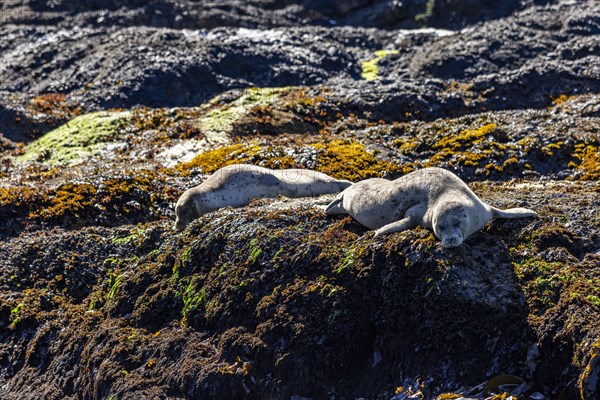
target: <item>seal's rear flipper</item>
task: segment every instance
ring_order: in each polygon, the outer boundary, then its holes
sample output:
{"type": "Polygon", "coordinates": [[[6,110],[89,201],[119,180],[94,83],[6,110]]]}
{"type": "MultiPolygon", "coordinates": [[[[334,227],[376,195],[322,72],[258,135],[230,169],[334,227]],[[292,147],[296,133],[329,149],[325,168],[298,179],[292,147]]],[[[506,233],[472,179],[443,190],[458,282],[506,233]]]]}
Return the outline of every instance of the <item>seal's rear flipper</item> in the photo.
{"type": "Polygon", "coordinates": [[[500,210],[492,207],[492,217],[495,218],[510,219],[519,218],[534,217],[538,215],[535,211],[524,208],[513,208],[504,210],[500,210]]]}
{"type": "Polygon", "coordinates": [[[339,194],[327,207],[325,210],[326,214],[331,215],[347,214],[347,212],[343,209],[342,204],[342,194],[339,194]]]}

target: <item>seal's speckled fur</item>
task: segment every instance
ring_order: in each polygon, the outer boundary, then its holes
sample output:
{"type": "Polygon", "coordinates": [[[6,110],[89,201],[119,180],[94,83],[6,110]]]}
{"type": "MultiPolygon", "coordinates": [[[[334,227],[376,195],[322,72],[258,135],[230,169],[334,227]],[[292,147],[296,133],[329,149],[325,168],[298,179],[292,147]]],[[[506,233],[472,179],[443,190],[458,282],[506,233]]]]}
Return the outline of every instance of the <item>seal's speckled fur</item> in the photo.
{"type": "Polygon", "coordinates": [[[361,181],[344,190],[327,208],[327,214],[349,214],[363,225],[371,229],[376,229],[376,236],[413,228],[418,225],[432,230],[441,241],[443,247],[457,247],[469,236],[483,227],[486,223],[495,218],[519,218],[537,216],[534,211],[523,208],[514,208],[506,210],[499,210],[482,202],[468,186],[458,177],[449,171],[439,168],[427,168],[410,173],[393,181],[377,178],[361,181]]]}
{"type": "Polygon", "coordinates": [[[249,165],[234,164],[220,169],[213,174],[201,184],[184,192],[177,202],[175,210],[176,216],[175,228],[179,231],[183,229],[193,220],[207,213],[222,207],[239,207],[249,204],[254,198],[272,198],[281,195],[294,198],[299,197],[315,196],[339,192],[350,186],[352,182],[333,178],[323,173],[304,169],[291,169],[275,170],[249,165]]]}

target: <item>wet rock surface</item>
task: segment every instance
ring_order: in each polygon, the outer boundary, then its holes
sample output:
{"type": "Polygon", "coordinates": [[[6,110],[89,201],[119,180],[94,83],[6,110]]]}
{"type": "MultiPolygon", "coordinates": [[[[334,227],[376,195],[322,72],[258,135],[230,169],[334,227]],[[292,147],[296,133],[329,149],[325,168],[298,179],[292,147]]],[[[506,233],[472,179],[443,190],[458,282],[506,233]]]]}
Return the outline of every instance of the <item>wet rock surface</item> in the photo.
{"type": "Polygon", "coordinates": [[[553,397],[595,399],[599,394],[600,294],[600,7],[594,1],[402,1],[207,2],[157,1],[147,2],[8,1],[0,6],[0,268],[0,393],[2,398],[92,399],[177,398],[390,398],[470,396],[484,398],[506,392],[526,398],[553,397]],[[483,200],[499,208],[526,207],[536,210],[540,218],[493,222],[454,250],[443,249],[431,231],[417,229],[378,238],[350,218],[325,216],[324,208],[333,197],[257,200],[242,209],[224,209],[202,216],[181,233],[173,231],[174,204],[180,194],[220,167],[235,163],[315,169],[342,179],[393,178],[422,167],[441,166],[456,172],[483,200]]]}

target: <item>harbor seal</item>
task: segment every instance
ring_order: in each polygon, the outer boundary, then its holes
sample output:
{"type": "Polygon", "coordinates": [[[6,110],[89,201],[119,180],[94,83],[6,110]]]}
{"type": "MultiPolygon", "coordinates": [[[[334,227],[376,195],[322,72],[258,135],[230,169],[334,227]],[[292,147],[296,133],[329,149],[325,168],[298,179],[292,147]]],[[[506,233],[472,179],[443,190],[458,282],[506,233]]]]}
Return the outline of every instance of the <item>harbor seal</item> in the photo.
{"type": "Polygon", "coordinates": [[[365,226],[371,229],[376,229],[376,236],[405,230],[420,226],[433,230],[444,248],[458,247],[469,236],[483,227],[486,223],[495,218],[520,218],[536,216],[534,211],[523,208],[515,208],[500,210],[484,203],[476,195],[461,179],[451,172],[440,168],[425,168],[405,175],[393,181],[377,178],[361,181],[344,190],[326,209],[326,214],[348,214],[365,226]]]}
{"type": "Polygon", "coordinates": [[[338,180],[320,172],[304,169],[292,169],[274,170],[251,165],[234,164],[218,170],[201,184],[184,192],[176,203],[175,212],[176,216],[175,229],[182,230],[193,220],[207,213],[226,206],[239,207],[249,204],[253,199],[262,198],[273,198],[281,195],[292,198],[314,196],[339,192],[350,186],[352,182],[345,180],[338,180]]]}

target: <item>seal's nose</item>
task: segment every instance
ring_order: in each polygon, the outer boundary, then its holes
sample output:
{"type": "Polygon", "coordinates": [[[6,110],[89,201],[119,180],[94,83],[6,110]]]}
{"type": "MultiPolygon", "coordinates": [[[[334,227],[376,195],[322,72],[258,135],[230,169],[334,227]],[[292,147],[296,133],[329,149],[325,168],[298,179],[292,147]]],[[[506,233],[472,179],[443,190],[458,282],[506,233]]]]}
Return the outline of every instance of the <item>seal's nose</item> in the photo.
{"type": "Polygon", "coordinates": [[[174,225],[174,229],[177,231],[180,231],[184,229],[186,225],[178,218],[177,218],[174,225]]]}
{"type": "Polygon", "coordinates": [[[457,247],[461,244],[461,242],[458,237],[454,236],[450,237],[448,237],[443,240],[442,243],[442,247],[446,248],[450,248],[457,247]]]}

